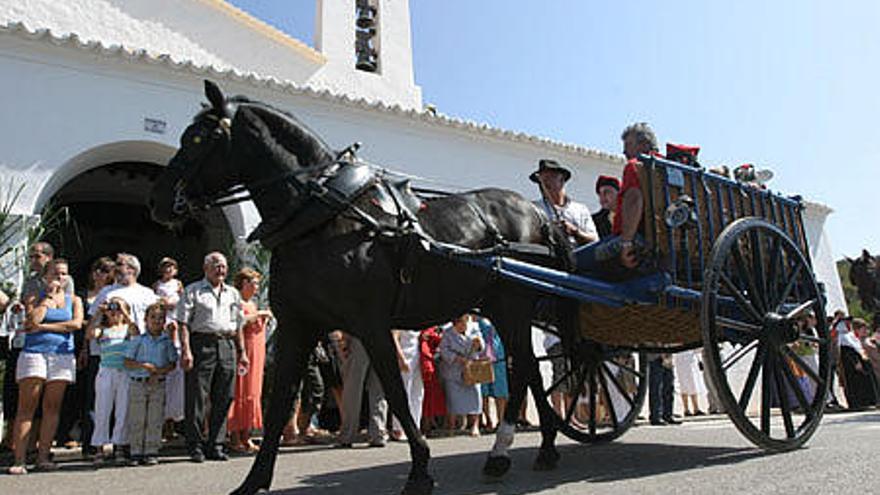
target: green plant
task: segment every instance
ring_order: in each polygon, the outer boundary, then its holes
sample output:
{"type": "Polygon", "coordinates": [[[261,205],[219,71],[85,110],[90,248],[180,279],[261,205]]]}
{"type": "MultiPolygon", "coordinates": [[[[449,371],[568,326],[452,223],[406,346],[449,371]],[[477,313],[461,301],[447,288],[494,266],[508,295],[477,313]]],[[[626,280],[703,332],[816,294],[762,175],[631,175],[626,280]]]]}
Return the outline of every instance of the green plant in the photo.
{"type": "Polygon", "coordinates": [[[44,240],[48,237],[55,237],[59,246],[71,246],[76,245],[81,251],[83,248],[82,238],[78,225],[67,206],[59,206],[51,202],[44,207],[41,215],[39,221],[32,225],[27,230],[27,243],[30,245],[40,240],[44,240]],[[69,238],[64,234],[69,232],[72,238],[69,238]]]}
{"type": "Polygon", "coordinates": [[[16,204],[20,198],[25,187],[25,183],[19,183],[13,178],[9,178],[5,184],[0,184],[0,259],[14,250],[15,247],[13,242],[17,234],[24,225],[24,218],[13,213],[16,204]]]}
{"type": "Polygon", "coordinates": [[[245,245],[243,249],[236,249],[234,241],[230,240],[225,252],[228,258],[230,279],[237,271],[243,267],[248,266],[256,270],[262,275],[259,292],[256,296],[256,300],[259,306],[263,307],[268,304],[268,293],[270,274],[271,251],[258,243],[250,243],[245,245]]]}
{"type": "Polygon", "coordinates": [[[52,242],[58,242],[62,245],[75,242],[82,248],[82,243],[79,229],[66,206],[58,207],[51,203],[43,209],[42,215],[38,216],[16,213],[16,207],[21,199],[27,184],[14,177],[4,177],[0,183],[0,262],[5,280],[0,288],[10,296],[15,296],[18,287],[12,280],[14,274],[27,266],[27,246],[51,236],[55,236],[52,242]],[[65,232],[72,233],[73,239],[67,238],[65,232]]]}
{"type": "Polygon", "coordinates": [[[847,306],[848,312],[851,316],[864,319],[870,323],[873,323],[873,314],[862,307],[860,298],[858,294],[858,290],[850,281],[849,273],[850,271],[850,263],[844,259],[837,262],[837,266],[847,306]]]}

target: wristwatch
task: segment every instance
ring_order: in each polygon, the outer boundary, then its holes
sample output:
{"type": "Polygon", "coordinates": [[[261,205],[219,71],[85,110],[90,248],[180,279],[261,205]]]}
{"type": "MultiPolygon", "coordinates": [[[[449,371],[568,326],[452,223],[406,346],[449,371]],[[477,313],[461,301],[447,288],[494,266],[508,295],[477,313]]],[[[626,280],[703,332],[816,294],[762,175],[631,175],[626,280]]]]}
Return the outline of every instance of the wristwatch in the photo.
{"type": "Polygon", "coordinates": [[[621,240],[620,243],[621,248],[631,248],[633,245],[633,241],[631,240],[621,240]]]}

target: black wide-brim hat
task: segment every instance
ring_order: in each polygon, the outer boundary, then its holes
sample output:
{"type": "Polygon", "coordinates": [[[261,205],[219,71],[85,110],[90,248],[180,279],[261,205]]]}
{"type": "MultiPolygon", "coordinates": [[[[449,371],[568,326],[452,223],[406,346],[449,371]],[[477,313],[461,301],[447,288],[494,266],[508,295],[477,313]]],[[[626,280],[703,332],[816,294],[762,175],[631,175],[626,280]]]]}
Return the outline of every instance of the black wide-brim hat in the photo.
{"type": "Polygon", "coordinates": [[[564,167],[554,160],[548,159],[541,159],[539,162],[539,169],[530,174],[529,178],[532,182],[539,183],[538,175],[545,170],[549,170],[558,172],[562,174],[565,182],[567,182],[571,177],[571,171],[564,167]]]}

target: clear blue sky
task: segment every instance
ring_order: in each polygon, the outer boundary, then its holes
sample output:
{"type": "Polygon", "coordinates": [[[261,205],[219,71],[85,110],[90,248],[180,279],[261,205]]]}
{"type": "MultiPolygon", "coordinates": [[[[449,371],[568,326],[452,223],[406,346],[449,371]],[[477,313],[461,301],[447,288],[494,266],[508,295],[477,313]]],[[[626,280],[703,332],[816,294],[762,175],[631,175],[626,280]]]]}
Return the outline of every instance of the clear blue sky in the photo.
{"type": "MultiPolygon", "coordinates": [[[[880,252],[880,118],[880,2],[869,0],[831,2],[818,0],[744,0],[738,1],[670,0],[613,2],[574,0],[410,0],[416,83],[422,87],[425,102],[435,104],[442,113],[608,151],[620,150],[619,131],[633,121],[650,121],[661,140],[702,145],[701,161],[704,165],[754,163],[776,172],[771,188],[827,204],[835,210],[827,225],[835,257],[857,255],[863,247],[880,252]]],[[[230,0],[234,4],[313,46],[314,0],[230,0]]]]}

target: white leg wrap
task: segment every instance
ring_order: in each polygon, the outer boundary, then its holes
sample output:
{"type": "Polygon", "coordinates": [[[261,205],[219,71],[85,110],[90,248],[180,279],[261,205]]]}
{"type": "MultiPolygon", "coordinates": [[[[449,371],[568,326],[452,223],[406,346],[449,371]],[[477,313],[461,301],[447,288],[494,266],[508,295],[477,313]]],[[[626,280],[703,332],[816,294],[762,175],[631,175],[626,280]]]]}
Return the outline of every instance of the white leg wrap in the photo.
{"type": "Polygon", "coordinates": [[[503,420],[499,424],[496,433],[496,440],[494,445],[490,454],[491,457],[509,457],[508,450],[513,443],[515,434],[515,426],[503,420]]]}

